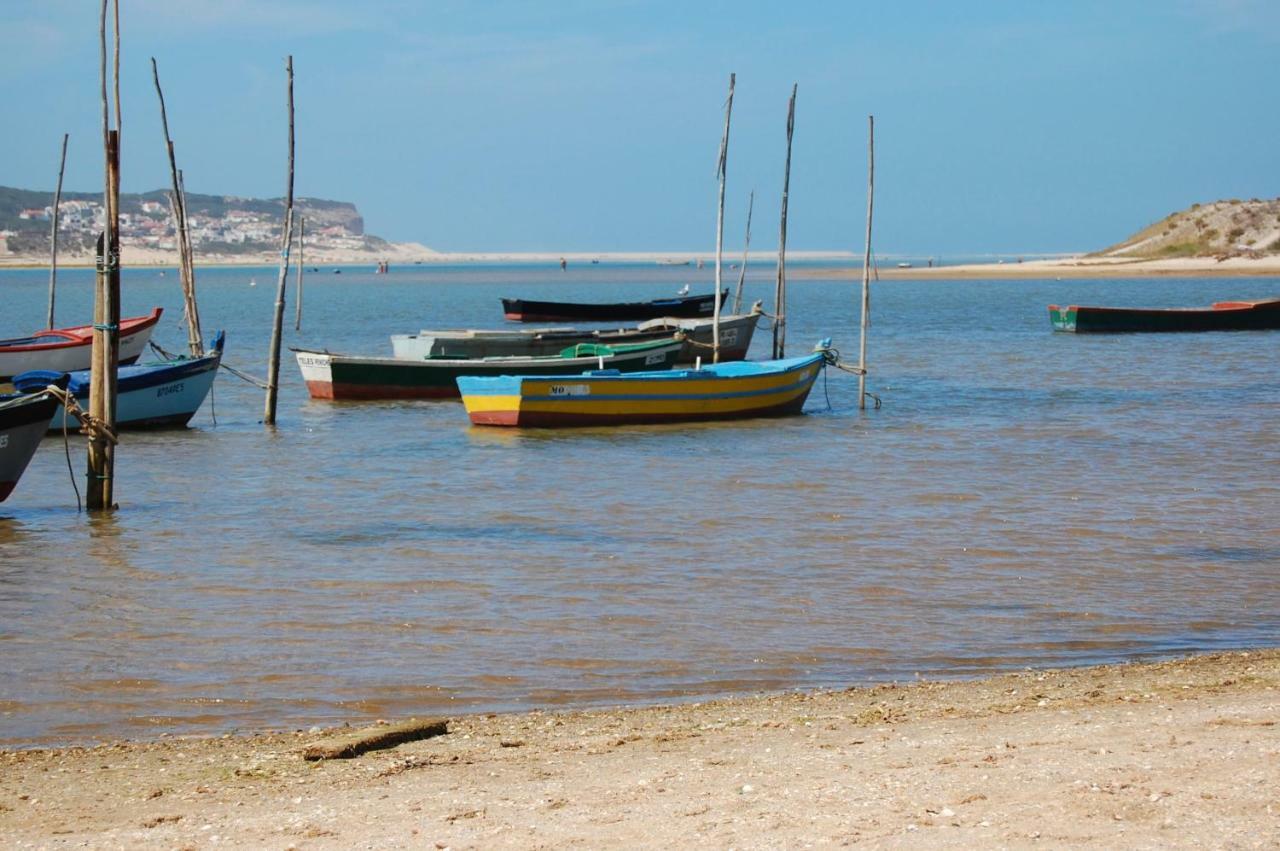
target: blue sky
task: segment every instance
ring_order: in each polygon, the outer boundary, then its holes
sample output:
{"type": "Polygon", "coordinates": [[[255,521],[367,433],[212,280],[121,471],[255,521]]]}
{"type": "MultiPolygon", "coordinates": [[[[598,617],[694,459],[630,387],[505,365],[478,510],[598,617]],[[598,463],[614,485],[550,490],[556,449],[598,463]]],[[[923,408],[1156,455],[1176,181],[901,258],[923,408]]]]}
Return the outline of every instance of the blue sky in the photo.
{"type": "MultiPolygon", "coordinates": [[[[715,239],[715,163],[729,72],[738,76],[728,173],[726,243],[740,246],[749,190],[757,191],[753,247],[775,247],[789,87],[799,84],[788,243],[794,249],[860,251],[864,216],[866,115],[877,116],[877,252],[945,255],[1088,250],[1104,246],[1193,201],[1280,196],[1280,121],[1273,94],[1280,40],[1280,5],[1266,0],[1166,0],[1162,2],[729,2],[330,0],[123,0],[123,181],[126,192],[161,188],[168,182],[149,58],[160,64],[175,142],[189,191],[260,196],[283,194],[285,154],[284,57],[292,53],[297,77],[298,194],[354,201],[372,233],[452,251],[710,250],[715,239]]],[[[62,132],[72,133],[66,188],[93,191],[102,186],[96,0],[5,0],[0,50],[6,130],[0,142],[0,184],[52,190],[62,132]]]]}

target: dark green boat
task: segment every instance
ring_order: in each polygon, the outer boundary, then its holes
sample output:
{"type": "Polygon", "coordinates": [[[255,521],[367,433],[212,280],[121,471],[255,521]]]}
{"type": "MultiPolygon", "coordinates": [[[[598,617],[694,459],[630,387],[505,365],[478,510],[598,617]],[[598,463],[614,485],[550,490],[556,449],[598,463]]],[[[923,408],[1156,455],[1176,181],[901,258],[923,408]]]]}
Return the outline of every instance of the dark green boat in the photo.
{"type": "Polygon", "coordinates": [[[637,344],[612,346],[581,344],[566,348],[557,355],[529,357],[495,357],[475,359],[434,358],[418,360],[396,358],[350,356],[321,351],[293,348],[311,398],[361,400],[423,398],[458,398],[456,379],[460,376],[539,375],[579,375],[590,370],[645,371],[670,369],[676,364],[684,343],[683,334],[677,332],[662,340],[637,344]]]}
{"type": "Polygon", "coordinates": [[[1256,301],[1230,301],[1218,302],[1207,308],[1132,308],[1049,305],[1050,317],[1054,330],[1079,333],[1193,332],[1280,329],[1280,299],[1256,301]]]}

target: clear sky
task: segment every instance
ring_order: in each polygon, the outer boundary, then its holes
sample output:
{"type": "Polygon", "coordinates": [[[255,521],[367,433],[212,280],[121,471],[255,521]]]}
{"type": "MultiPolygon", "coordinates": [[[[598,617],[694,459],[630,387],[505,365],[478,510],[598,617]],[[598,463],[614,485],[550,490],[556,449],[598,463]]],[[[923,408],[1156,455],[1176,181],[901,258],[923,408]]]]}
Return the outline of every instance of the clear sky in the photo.
{"type": "MultiPolygon", "coordinates": [[[[726,244],[740,247],[749,190],[757,190],[753,247],[776,246],[787,95],[799,83],[790,207],[789,248],[861,251],[865,204],[866,116],[877,116],[877,252],[951,255],[1097,249],[1198,200],[1280,196],[1280,116],[1275,95],[1280,39],[1280,3],[1264,0],[831,2],[578,0],[123,0],[123,181],[125,192],[162,188],[169,182],[148,58],[157,57],[188,191],[278,198],[283,192],[286,145],[284,58],[292,53],[296,70],[298,195],[354,201],[372,233],[448,251],[711,250],[715,239],[716,163],[729,72],[738,74],[728,172],[726,244]]],[[[102,188],[96,0],[1,0],[0,79],[3,83],[0,184],[53,191],[61,133],[71,132],[66,189],[102,188]]]]}

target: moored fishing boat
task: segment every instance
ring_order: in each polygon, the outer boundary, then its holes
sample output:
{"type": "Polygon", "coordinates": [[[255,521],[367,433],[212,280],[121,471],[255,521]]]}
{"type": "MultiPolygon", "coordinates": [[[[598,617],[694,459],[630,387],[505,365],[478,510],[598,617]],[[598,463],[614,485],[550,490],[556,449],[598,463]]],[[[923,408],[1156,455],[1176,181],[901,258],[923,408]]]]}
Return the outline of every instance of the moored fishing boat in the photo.
{"type": "Polygon", "coordinates": [[[577,375],[592,369],[612,369],[624,372],[643,370],[668,369],[676,363],[683,345],[681,334],[667,334],[664,339],[640,344],[613,346],[584,343],[566,348],[556,355],[529,357],[496,357],[476,359],[414,359],[350,356],[322,351],[293,348],[310,396],[317,399],[360,400],[426,398],[457,398],[456,378],[468,375],[577,375]]]}
{"type": "MultiPolygon", "coordinates": [[[[537,301],[502,298],[505,318],[516,321],[531,322],[585,321],[590,322],[641,320],[671,316],[681,318],[711,317],[715,309],[715,294],[702,295],[642,302],[616,303],[582,303],[537,301]]],[[[721,305],[729,292],[725,289],[720,295],[721,305]]]]}
{"type": "Polygon", "coordinates": [[[1253,301],[1229,301],[1217,302],[1206,308],[1138,308],[1049,305],[1049,313],[1054,330],[1079,333],[1193,332],[1212,331],[1280,329],[1280,299],[1253,301]]]}
{"type": "MultiPolygon", "coordinates": [[[[6,381],[20,373],[35,370],[66,372],[89,368],[92,348],[93,325],[39,331],[27,337],[0,340],[0,381],[6,381]]],[[[149,315],[121,320],[119,332],[119,363],[126,364],[136,361],[145,347],[162,313],[162,308],[156,307],[149,315]]]]}
{"type": "MultiPolygon", "coordinates": [[[[630,344],[668,338],[677,330],[685,332],[685,345],[678,362],[693,363],[698,357],[710,362],[712,351],[712,319],[661,318],[644,321],[632,328],[598,329],[557,328],[497,330],[424,330],[412,335],[394,335],[390,338],[395,358],[418,360],[433,358],[472,358],[555,355],[568,346],[589,343],[612,346],[630,344]]],[[[745,359],[762,312],[758,302],[750,314],[721,316],[720,321],[720,361],[745,359]]]]}
{"type": "Polygon", "coordinates": [[[476,425],[555,427],[740,419],[798,414],[827,359],[826,347],[806,356],[772,361],[723,363],[694,370],[624,374],[602,369],[571,378],[548,376],[459,377],[457,381],[470,421],[476,425]]]}
{"type": "MultiPolygon", "coordinates": [[[[117,374],[116,426],[122,429],[184,427],[200,407],[207,396],[216,377],[224,345],[224,334],[220,331],[215,337],[209,353],[199,357],[180,357],[159,361],[120,367],[117,374]]],[[[63,374],[47,371],[33,371],[16,376],[13,383],[20,392],[35,393],[58,379],[63,374]]],[[[88,409],[90,370],[68,372],[69,380],[66,390],[75,397],[82,408],[88,409]]],[[[54,416],[55,424],[61,420],[60,405],[54,416]]]]}
{"type": "Polygon", "coordinates": [[[30,395],[0,397],[0,502],[4,501],[13,491],[49,427],[52,418],[60,406],[58,400],[47,391],[30,395]]]}

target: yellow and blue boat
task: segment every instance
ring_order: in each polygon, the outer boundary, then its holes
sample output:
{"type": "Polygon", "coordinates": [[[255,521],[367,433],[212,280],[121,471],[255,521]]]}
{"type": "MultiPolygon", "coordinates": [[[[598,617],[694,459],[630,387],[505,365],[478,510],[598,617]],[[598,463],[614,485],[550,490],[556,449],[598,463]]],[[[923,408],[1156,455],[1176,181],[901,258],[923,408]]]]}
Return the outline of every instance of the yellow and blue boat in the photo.
{"type": "Polygon", "coordinates": [[[577,376],[459,376],[456,381],[465,407],[473,425],[533,427],[558,427],[724,420],[799,414],[816,378],[827,361],[825,348],[803,357],[768,361],[723,363],[691,370],[621,373],[615,370],[590,371],[577,376]]]}

